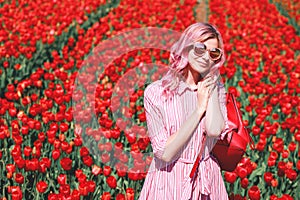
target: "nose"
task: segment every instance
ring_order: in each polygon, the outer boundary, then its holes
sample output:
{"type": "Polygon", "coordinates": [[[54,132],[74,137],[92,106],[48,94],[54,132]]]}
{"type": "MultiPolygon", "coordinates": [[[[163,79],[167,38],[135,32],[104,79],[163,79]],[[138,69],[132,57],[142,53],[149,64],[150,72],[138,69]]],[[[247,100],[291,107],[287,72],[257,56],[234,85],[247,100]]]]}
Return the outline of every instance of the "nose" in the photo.
{"type": "Polygon", "coordinates": [[[209,59],[209,52],[207,50],[203,56],[203,57],[207,62],[209,59]]]}

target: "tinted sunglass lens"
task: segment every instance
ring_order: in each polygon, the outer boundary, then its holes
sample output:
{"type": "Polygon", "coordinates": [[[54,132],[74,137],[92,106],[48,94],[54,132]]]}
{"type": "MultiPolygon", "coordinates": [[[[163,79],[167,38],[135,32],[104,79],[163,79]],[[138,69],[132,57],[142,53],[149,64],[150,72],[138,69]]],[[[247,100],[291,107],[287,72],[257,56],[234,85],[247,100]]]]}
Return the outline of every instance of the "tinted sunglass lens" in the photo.
{"type": "Polygon", "coordinates": [[[218,49],[214,48],[215,49],[210,50],[210,57],[215,60],[216,59],[218,59],[220,57],[221,53],[222,52],[218,49]]]}
{"type": "Polygon", "coordinates": [[[194,48],[195,53],[199,55],[200,55],[204,54],[206,50],[206,46],[204,44],[200,43],[195,43],[194,48]]]}

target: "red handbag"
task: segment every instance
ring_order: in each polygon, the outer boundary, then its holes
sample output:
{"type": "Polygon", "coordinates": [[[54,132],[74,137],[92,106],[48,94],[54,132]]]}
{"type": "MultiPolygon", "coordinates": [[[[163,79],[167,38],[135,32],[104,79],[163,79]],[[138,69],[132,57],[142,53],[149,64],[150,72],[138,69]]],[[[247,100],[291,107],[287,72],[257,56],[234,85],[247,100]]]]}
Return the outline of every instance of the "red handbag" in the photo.
{"type": "MultiPolygon", "coordinates": [[[[211,152],[213,156],[217,159],[221,169],[227,171],[233,171],[242,158],[246,150],[248,144],[250,143],[251,149],[254,149],[254,143],[251,137],[247,128],[243,124],[243,123],[240,111],[237,106],[235,98],[232,93],[227,93],[226,100],[226,104],[228,121],[229,131],[222,140],[218,140],[211,152]]],[[[206,138],[206,135],[204,135],[202,143],[202,147],[190,174],[191,179],[194,174],[199,163],[200,158],[201,158],[206,138]]]]}
{"type": "Polygon", "coordinates": [[[254,149],[254,143],[251,137],[247,128],[243,124],[242,117],[239,109],[238,109],[236,101],[234,95],[231,93],[227,93],[226,102],[227,113],[229,130],[225,136],[223,140],[218,140],[213,149],[212,150],[213,155],[218,161],[221,169],[227,171],[234,171],[234,170],[246,151],[247,145],[250,144],[251,149],[254,149]]]}

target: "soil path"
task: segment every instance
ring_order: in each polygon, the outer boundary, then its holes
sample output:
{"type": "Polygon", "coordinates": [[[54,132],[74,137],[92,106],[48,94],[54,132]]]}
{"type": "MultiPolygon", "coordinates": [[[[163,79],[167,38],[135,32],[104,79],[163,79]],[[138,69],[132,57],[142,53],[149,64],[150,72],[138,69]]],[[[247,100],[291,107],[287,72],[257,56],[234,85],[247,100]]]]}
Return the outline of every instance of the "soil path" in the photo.
{"type": "Polygon", "coordinates": [[[209,0],[197,0],[196,15],[196,21],[199,22],[206,22],[208,21],[207,17],[207,13],[208,5],[206,4],[209,4],[209,0]]]}

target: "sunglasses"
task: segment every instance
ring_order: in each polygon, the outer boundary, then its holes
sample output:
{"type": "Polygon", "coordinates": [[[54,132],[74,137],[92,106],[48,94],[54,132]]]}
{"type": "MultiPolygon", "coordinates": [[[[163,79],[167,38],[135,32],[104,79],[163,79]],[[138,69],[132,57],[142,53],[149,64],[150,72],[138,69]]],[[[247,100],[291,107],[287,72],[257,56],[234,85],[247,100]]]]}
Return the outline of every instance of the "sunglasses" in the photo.
{"type": "Polygon", "coordinates": [[[193,47],[195,55],[199,56],[203,56],[206,52],[207,51],[209,52],[209,56],[211,60],[216,61],[221,58],[222,54],[222,50],[219,48],[217,48],[207,49],[206,45],[200,42],[195,42],[197,43],[194,43],[193,47]]]}

